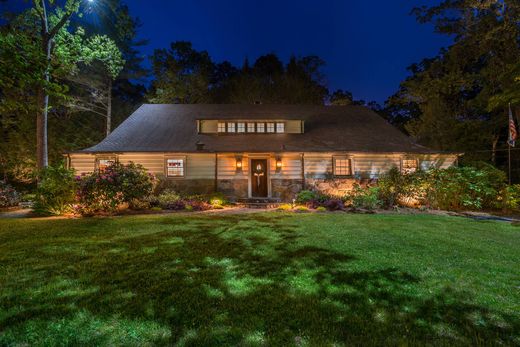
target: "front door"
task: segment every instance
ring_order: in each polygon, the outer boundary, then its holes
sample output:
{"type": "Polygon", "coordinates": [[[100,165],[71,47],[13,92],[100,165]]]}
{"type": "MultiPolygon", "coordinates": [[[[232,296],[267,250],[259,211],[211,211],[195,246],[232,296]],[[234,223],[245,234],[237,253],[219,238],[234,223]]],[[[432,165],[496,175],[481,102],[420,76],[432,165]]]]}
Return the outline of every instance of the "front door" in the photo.
{"type": "Polygon", "coordinates": [[[268,197],[267,176],[267,159],[251,159],[251,189],[252,197],[268,197]]]}

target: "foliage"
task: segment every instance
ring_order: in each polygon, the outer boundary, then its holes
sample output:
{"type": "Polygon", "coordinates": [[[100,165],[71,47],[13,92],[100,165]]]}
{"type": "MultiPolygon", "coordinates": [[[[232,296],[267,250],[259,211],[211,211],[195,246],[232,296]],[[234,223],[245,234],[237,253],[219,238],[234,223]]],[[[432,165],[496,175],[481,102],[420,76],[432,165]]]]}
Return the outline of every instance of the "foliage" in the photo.
{"type": "Polygon", "coordinates": [[[447,169],[433,169],[428,172],[428,186],[426,194],[426,199],[431,207],[449,210],[472,209],[492,208],[496,206],[497,197],[505,185],[505,175],[496,169],[489,167],[485,169],[477,169],[473,167],[451,167],[447,169]]]}
{"type": "MultiPolygon", "coordinates": [[[[473,167],[452,167],[445,169],[431,169],[427,171],[419,171],[412,173],[402,174],[398,169],[392,169],[378,180],[378,194],[385,207],[400,205],[410,206],[415,204],[435,208],[449,210],[495,208],[500,205],[500,200],[507,204],[508,199],[507,195],[509,191],[506,187],[506,178],[504,173],[488,164],[480,163],[473,167]]],[[[514,200],[514,190],[511,190],[511,199],[514,200]]]]}
{"type": "Polygon", "coordinates": [[[155,77],[148,95],[150,102],[157,103],[236,103],[240,104],[257,102],[279,104],[323,104],[327,95],[327,89],[324,85],[323,77],[320,71],[325,63],[317,56],[306,56],[301,58],[291,57],[286,67],[275,54],[268,54],[258,57],[251,68],[247,60],[241,70],[226,61],[219,63],[214,63],[207,51],[196,51],[190,42],[179,41],[171,43],[169,49],[157,49],[152,57],[152,67],[155,77]]]}
{"type": "Polygon", "coordinates": [[[379,187],[366,187],[364,188],[357,184],[352,188],[354,189],[344,198],[356,209],[360,209],[373,210],[382,206],[382,202],[379,198],[379,187]]]}
{"type": "Polygon", "coordinates": [[[183,202],[181,206],[179,203],[180,202],[182,198],[181,197],[178,193],[173,190],[167,189],[157,196],[158,207],[159,206],[164,209],[182,209],[184,208],[184,204],[183,202]]]}
{"type": "Polygon", "coordinates": [[[137,165],[133,163],[126,165],[119,163],[114,163],[103,170],[84,176],[77,176],[79,187],[77,197],[79,203],[78,208],[80,213],[89,215],[98,212],[104,212],[113,213],[124,203],[131,203],[136,200],[145,200],[152,193],[155,180],[154,176],[148,173],[141,165],[137,165]]]}
{"type": "Polygon", "coordinates": [[[289,211],[293,209],[293,206],[290,204],[282,204],[277,207],[277,210],[284,211],[289,211]]]}
{"type": "Polygon", "coordinates": [[[323,206],[320,206],[316,208],[316,211],[320,212],[324,212],[327,211],[327,208],[323,206]]]}
{"type": "Polygon", "coordinates": [[[319,200],[320,196],[320,194],[314,191],[308,190],[302,190],[297,194],[296,198],[296,202],[301,204],[305,204],[314,200],[319,200]]]}
{"type": "Polygon", "coordinates": [[[495,150],[506,147],[507,122],[504,114],[510,101],[514,109],[520,100],[519,76],[520,66],[520,26],[517,25],[520,18],[520,3],[513,1],[486,1],[463,0],[459,1],[443,1],[428,7],[415,8],[414,12],[419,22],[433,24],[437,32],[448,35],[455,40],[448,48],[442,49],[437,56],[425,59],[409,67],[410,76],[402,82],[396,94],[387,100],[387,111],[420,143],[439,150],[462,151],[466,153],[465,157],[477,160],[491,160],[495,164],[495,150]]]}
{"type": "Polygon", "coordinates": [[[0,208],[12,207],[17,206],[20,202],[20,196],[18,192],[11,186],[4,181],[0,181],[0,208]]]}
{"type": "Polygon", "coordinates": [[[36,213],[58,215],[72,211],[72,204],[74,204],[77,185],[73,170],[67,169],[62,166],[50,166],[40,171],[38,186],[36,192],[36,196],[33,209],[36,213]]]}
{"type": "Polygon", "coordinates": [[[295,212],[309,212],[309,208],[305,206],[296,206],[294,209],[295,212]]]}
{"type": "Polygon", "coordinates": [[[497,203],[497,207],[501,208],[505,211],[516,211],[520,209],[520,187],[519,183],[514,185],[509,185],[502,189],[499,196],[497,203]]]}
{"type": "Polygon", "coordinates": [[[325,201],[322,206],[318,206],[316,209],[323,207],[330,211],[340,211],[345,209],[345,207],[343,201],[339,199],[329,199],[325,201]]]}

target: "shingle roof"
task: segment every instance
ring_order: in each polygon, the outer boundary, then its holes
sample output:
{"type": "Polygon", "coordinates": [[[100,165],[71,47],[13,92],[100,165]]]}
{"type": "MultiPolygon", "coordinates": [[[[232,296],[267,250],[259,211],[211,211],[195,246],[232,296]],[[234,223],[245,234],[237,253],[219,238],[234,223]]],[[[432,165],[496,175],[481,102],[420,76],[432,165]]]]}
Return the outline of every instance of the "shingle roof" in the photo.
{"type": "Polygon", "coordinates": [[[178,104],[144,104],[138,109],[106,138],[98,144],[80,152],[199,152],[195,143],[200,142],[205,144],[203,152],[278,152],[283,151],[296,152],[300,151],[315,152],[347,151],[358,152],[390,152],[433,153],[437,152],[416,144],[409,138],[368,108],[360,106],[320,106],[298,105],[219,105],[197,104],[190,105],[178,104]],[[240,119],[244,120],[255,119],[296,119],[305,121],[305,134],[238,134],[234,135],[198,134],[196,121],[204,119],[240,119]]]}

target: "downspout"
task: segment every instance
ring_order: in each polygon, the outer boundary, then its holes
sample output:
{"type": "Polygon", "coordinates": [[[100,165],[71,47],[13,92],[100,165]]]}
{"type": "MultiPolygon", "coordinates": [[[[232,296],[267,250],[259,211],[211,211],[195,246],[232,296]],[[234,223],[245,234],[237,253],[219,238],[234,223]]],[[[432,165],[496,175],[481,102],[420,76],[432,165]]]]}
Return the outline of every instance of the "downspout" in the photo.
{"type": "Polygon", "coordinates": [[[302,153],[301,156],[301,167],[302,185],[302,190],[305,190],[305,164],[304,153],[302,153]]]}
{"type": "Polygon", "coordinates": [[[218,192],[218,152],[216,152],[215,155],[215,169],[214,186],[214,191],[217,192],[218,192]]]}

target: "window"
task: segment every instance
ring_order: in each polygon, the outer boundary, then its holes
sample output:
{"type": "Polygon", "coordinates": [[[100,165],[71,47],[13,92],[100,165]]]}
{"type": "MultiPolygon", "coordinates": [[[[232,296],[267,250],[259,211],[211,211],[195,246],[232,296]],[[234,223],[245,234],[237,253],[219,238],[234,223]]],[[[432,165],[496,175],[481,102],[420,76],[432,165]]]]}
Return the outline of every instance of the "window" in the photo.
{"type": "Polygon", "coordinates": [[[408,173],[415,172],[417,169],[418,164],[416,159],[402,159],[402,172],[404,173],[408,173]]]}
{"type": "Polygon", "coordinates": [[[244,133],[245,131],[245,123],[241,122],[237,123],[237,132],[240,133],[244,133]]]}
{"type": "Polygon", "coordinates": [[[334,176],[350,176],[351,174],[351,161],[349,158],[343,157],[333,157],[333,164],[334,176]]]}
{"type": "Polygon", "coordinates": [[[430,160],[423,160],[420,162],[420,166],[421,170],[427,171],[436,167],[435,162],[436,161],[430,160]]]}
{"type": "Polygon", "coordinates": [[[234,122],[231,122],[227,123],[227,132],[230,133],[234,133],[235,131],[235,124],[234,122]]]}
{"type": "Polygon", "coordinates": [[[267,132],[270,133],[274,133],[275,131],[275,123],[267,123],[267,132]]]}
{"type": "Polygon", "coordinates": [[[97,170],[101,172],[103,172],[107,169],[106,168],[114,164],[116,161],[115,157],[112,157],[108,158],[97,158],[97,170]]]}
{"type": "Polygon", "coordinates": [[[283,123],[276,123],[276,132],[279,133],[284,133],[285,131],[285,124],[283,123]]]}
{"type": "Polygon", "coordinates": [[[218,132],[221,133],[225,133],[226,131],[226,123],[222,122],[219,122],[218,125],[218,132]]]}
{"type": "Polygon", "coordinates": [[[247,132],[250,133],[254,133],[255,131],[255,123],[247,123],[247,132]]]}
{"type": "Polygon", "coordinates": [[[184,166],[185,160],[180,158],[175,158],[177,159],[167,159],[166,163],[167,165],[167,177],[184,177],[185,173],[184,171],[185,165],[184,166]]]}
{"type": "Polygon", "coordinates": [[[257,128],[257,132],[260,133],[264,133],[265,131],[265,124],[263,123],[258,123],[256,124],[257,128]]]}

